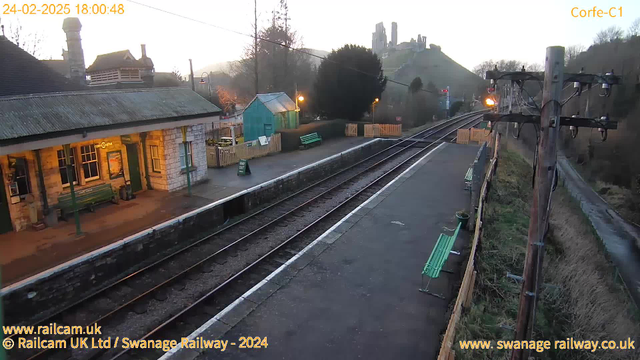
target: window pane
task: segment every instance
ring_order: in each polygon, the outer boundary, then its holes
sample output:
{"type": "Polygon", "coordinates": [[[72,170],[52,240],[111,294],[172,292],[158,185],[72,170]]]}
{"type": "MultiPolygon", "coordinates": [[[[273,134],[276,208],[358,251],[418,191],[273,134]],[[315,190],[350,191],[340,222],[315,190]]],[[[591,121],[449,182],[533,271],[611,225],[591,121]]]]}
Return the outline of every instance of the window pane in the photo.
{"type": "Polygon", "coordinates": [[[60,172],[61,180],[62,184],[64,185],[69,183],[67,173],[66,168],[60,168],[60,172]]]}
{"type": "Polygon", "coordinates": [[[98,167],[97,162],[93,162],[89,164],[90,169],[91,177],[96,177],[99,175],[98,172],[98,167]]]}

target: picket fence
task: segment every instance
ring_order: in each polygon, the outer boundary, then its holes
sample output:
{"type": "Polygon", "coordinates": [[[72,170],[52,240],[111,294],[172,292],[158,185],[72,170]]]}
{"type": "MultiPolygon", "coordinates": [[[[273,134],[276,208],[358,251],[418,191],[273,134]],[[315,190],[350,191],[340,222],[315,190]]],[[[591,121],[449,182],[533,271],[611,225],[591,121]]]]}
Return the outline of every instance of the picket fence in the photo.
{"type": "Polygon", "coordinates": [[[251,141],[233,146],[224,147],[212,146],[207,146],[207,163],[208,167],[222,167],[238,163],[242,159],[251,159],[264,156],[281,151],[281,134],[277,133],[269,137],[267,145],[261,145],[258,140],[251,141]]]}

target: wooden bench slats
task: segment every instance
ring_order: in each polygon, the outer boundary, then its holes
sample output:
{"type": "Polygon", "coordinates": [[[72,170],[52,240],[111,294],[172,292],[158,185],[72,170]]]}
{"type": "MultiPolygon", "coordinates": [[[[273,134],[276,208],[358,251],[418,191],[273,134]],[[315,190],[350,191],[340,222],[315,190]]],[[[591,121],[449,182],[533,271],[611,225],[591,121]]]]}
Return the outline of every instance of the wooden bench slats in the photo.
{"type": "Polygon", "coordinates": [[[454,244],[461,226],[460,222],[453,235],[440,234],[437,242],[427,262],[424,267],[422,274],[430,277],[431,278],[438,278],[454,244]]]}
{"type": "Polygon", "coordinates": [[[473,169],[470,167],[467,172],[465,176],[465,180],[471,182],[469,181],[473,181],[472,180],[473,169]]]}
{"type": "MultiPolygon", "coordinates": [[[[111,185],[106,183],[91,187],[82,189],[75,192],[77,208],[80,210],[93,205],[104,202],[111,201],[115,196],[111,185]]],[[[70,193],[60,194],[58,198],[57,208],[61,209],[63,217],[65,213],[73,213],[73,209],[71,195],[70,193]]]]}
{"type": "Polygon", "coordinates": [[[317,142],[321,142],[322,140],[322,138],[315,132],[313,133],[301,136],[300,137],[301,143],[304,145],[308,145],[317,142]]]}

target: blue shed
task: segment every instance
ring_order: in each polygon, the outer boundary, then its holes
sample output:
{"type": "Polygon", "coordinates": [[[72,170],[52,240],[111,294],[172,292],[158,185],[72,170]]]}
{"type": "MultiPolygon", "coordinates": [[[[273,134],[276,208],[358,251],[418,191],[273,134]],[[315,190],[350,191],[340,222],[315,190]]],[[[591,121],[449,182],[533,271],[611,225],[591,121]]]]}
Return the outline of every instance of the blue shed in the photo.
{"type": "Polygon", "coordinates": [[[298,127],[298,121],[295,102],[288,97],[284,92],[259,94],[249,103],[243,113],[244,137],[244,141],[252,141],[258,139],[259,136],[269,136],[280,129],[294,129],[298,127]]]}

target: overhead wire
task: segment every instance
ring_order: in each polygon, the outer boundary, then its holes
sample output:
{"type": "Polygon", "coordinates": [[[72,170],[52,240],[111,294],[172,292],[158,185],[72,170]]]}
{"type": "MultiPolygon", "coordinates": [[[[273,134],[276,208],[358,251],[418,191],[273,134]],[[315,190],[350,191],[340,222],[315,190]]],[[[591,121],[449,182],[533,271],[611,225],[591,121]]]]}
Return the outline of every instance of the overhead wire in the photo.
{"type": "MultiPolygon", "coordinates": [[[[128,2],[174,16],[208,26],[221,30],[230,32],[239,35],[248,37],[253,39],[256,38],[261,41],[267,42],[316,58],[333,63],[346,69],[352,70],[365,75],[373,77],[377,79],[380,75],[369,73],[353,67],[345,65],[339,62],[329,59],[326,57],[311,53],[302,49],[297,48],[258,36],[256,37],[253,35],[239,31],[227,28],[173,12],[133,0],[127,0],[128,2]]],[[[409,84],[408,84],[385,77],[388,82],[399,85],[409,88],[409,84]]],[[[436,91],[427,89],[420,89],[420,91],[434,94],[441,95],[440,91],[436,91]]]]}

